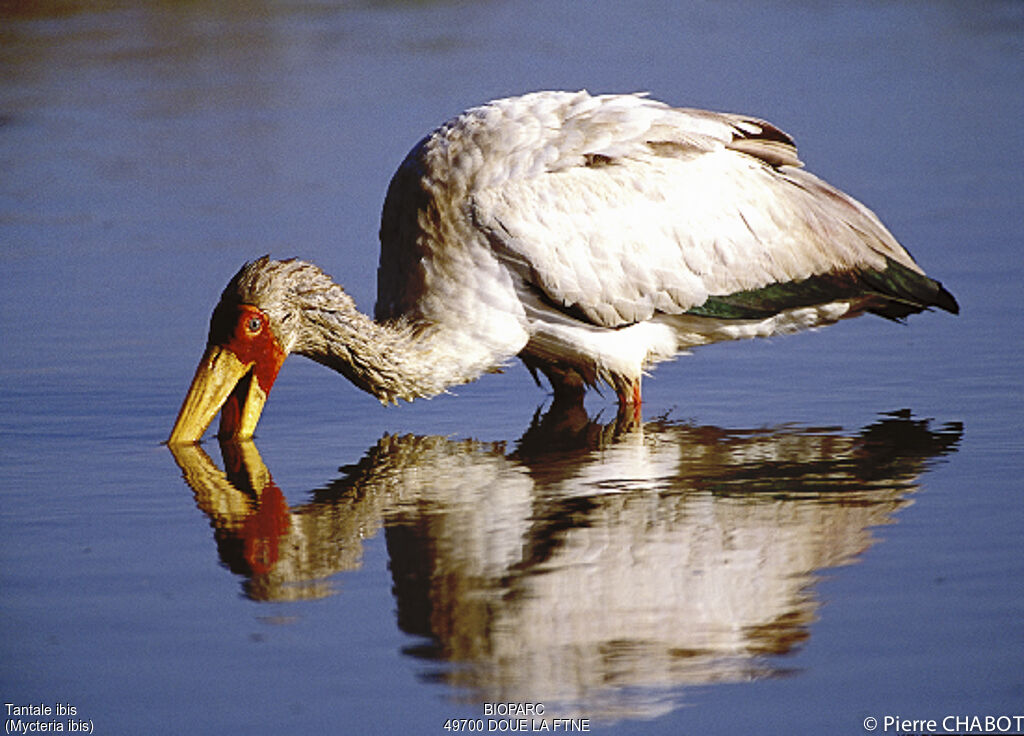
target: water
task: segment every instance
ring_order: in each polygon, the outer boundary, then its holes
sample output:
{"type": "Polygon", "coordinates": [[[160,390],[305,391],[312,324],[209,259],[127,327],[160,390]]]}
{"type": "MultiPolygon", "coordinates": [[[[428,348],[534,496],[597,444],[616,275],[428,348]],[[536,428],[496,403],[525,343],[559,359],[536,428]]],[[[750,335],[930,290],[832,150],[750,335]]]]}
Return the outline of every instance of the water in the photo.
{"type": "Polygon", "coordinates": [[[1023,713],[1021,478],[1024,474],[1020,225],[1024,147],[1014,133],[1024,110],[1020,78],[1024,17],[1019,3],[588,3],[136,4],[15,3],[0,7],[0,321],[3,343],[0,400],[0,696],[4,703],[69,705],[99,733],[444,732],[447,719],[484,719],[486,701],[543,703],[546,717],[584,719],[600,733],[863,733],[864,720],[1023,713]],[[337,276],[365,310],[373,306],[377,218],[390,173],[419,136],[454,113],[486,99],[538,88],[584,88],[599,91],[645,90],[674,103],[759,114],[795,135],[808,168],[871,204],[925,267],[958,295],[962,315],[921,314],[904,327],[866,318],[806,336],[710,347],[659,369],[647,383],[643,431],[621,432],[607,399],[589,398],[586,416],[545,416],[545,395],[519,366],[431,401],[385,410],[327,370],[296,358],[285,364],[252,445],[171,451],[162,446],[204,343],[210,307],[240,262],[266,252],[312,259],[337,276]]]}

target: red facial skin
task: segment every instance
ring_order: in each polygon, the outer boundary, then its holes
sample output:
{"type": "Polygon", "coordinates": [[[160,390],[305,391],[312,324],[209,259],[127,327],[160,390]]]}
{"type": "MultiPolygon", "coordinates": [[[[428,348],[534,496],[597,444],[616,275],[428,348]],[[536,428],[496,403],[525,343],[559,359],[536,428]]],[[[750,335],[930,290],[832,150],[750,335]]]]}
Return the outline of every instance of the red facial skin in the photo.
{"type": "Polygon", "coordinates": [[[244,557],[254,574],[267,574],[279,560],[280,552],[280,540],[287,532],[290,526],[290,516],[287,503],[283,494],[276,484],[271,481],[263,490],[256,511],[245,520],[239,533],[244,545],[244,557]]]}
{"type": "Polygon", "coordinates": [[[221,410],[220,436],[236,436],[240,424],[242,408],[249,392],[250,380],[256,380],[264,395],[269,394],[286,354],[271,329],[266,315],[258,308],[248,305],[239,305],[229,307],[219,306],[211,319],[210,342],[231,351],[244,364],[252,364],[252,369],[234,388],[221,410]]]}
{"type": "Polygon", "coordinates": [[[230,483],[255,499],[255,510],[244,519],[237,533],[243,544],[243,556],[253,574],[260,575],[270,572],[280,557],[280,540],[290,529],[290,514],[285,496],[275,482],[270,477],[261,489],[255,489],[247,472],[244,457],[237,444],[227,443],[222,446],[225,469],[230,483]]]}

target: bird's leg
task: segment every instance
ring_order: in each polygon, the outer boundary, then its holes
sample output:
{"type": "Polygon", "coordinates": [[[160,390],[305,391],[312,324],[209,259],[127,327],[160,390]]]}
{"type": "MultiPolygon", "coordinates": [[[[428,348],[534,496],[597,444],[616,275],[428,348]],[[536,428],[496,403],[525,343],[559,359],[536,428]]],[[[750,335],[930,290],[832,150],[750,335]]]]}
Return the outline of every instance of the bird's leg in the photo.
{"type": "Polygon", "coordinates": [[[614,386],[617,395],[620,408],[621,409],[631,406],[639,407],[642,403],[641,392],[641,377],[629,378],[622,376],[613,376],[614,386]]]}
{"type": "Polygon", "coordinates": [[[564,409],[583,406],[586,387],[581,377],[576,372],[567,372],[556,377],[552,372],[548,374],[553,390],[553,399],[552,406],[564,409]]]}
{"type": "Polygon", "coordinates": [[[550,383],[553,394],[553,407],[557,406],[561,409],[583,406],[584,397],[587,385],[580,373],[571,368],[533,360],[525,356],[520,357],[530,370],[538,384],[540,384],[536,374],[538,370],[543,373],[550,383]]]}
{"type": "Polygon", "coordinates": [[[618,408],[617,423],[629,426],[635,426],[640,425],[642,418],[641,378],[631,379],[621,379],[614,382],[618,399],[618,408]]]}

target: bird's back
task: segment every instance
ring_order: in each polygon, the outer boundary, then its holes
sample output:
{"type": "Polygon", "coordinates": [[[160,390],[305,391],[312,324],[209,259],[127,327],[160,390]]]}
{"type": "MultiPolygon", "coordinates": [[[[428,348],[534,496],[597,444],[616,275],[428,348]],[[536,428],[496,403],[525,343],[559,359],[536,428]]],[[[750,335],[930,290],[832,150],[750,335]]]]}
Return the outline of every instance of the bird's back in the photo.
{"type": "MultiPolygon", "coordinates": [[[[553,321],[585,332],[683,318],[691,331],[695,320],[762,320],[786,311],[839,300],[850,301],[850,313],[867,310],[896,318],[935,305],[955,312],[956,301],[936,282],[928,278],[871,211],[853,199],[802,169],[792,139],[772,125],[754,118],[671,107],[639,95],[591,96],[585,92],[540,92],[475,107],[435,130],[412,150],[392,179],[382,216],[377,318],[404,319],[462,330],[503,359],[529,348],[553,321]]],[[[556,349],[571,354],[573,338],[565,338],[556,349]]]]}

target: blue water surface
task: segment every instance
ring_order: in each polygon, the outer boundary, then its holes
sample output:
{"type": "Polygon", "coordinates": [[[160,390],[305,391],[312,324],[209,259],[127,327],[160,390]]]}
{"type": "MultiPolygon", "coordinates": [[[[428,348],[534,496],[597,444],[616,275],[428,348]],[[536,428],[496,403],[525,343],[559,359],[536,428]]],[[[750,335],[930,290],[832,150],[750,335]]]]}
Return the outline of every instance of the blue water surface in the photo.
{"type": "MultiPolygon", "coordinates": [[[[542,704],[541,723],[623,734],[865,733],[865,721],[1024,715],[1024,504],[1024,326],[1020,230],[1023,209],[1024,7],[1018,2],[554,2],[78,3],[0,4],[0,696],[3,703],[71,707],[99,733],[449,733],[452,718],[491,727],[486,703],[542,704]],[[545,415],[549,398],[519,365],[433,400],[386,409],[327,369],[296,357],[285,363],[252,445],[173,452],[163,445],[205,342],[210,311],[226,281],[244,261],[266,253],[307,258],[333,273],[366,311],[374,305],[379,211],[391,174],[416,140],[456,112],[488,99],[543,88],[646,92],[674,104],[756,114],[794,135],[808,168],[872,206],[923,266],[958,296],[962,314],[923,313],[902,326],[871,317],[797,336],[708,347],[657,369],[645,383],[644,427],[624,432],[610,397],[590,396],[585,417],[545,415]]],[[[20,715],[5,706],[5,724],[69,717],[20,715]]]]}

